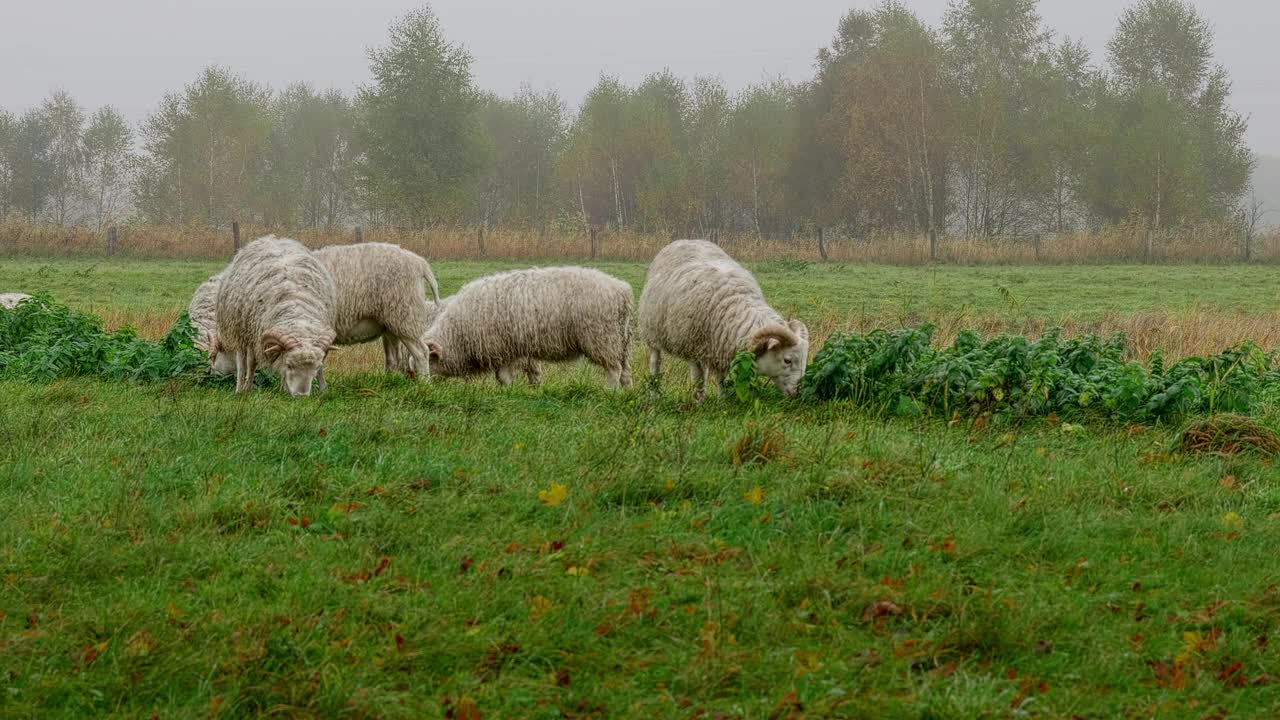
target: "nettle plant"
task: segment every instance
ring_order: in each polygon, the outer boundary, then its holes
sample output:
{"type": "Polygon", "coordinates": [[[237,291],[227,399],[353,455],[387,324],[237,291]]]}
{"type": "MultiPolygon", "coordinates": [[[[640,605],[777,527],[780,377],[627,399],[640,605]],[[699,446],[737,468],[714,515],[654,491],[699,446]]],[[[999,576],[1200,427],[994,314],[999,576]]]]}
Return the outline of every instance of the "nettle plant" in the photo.
{"type": "Polygon", "coordinates": [[[976,331],[963,331],[951,346],[939,350],[932,347],[934,328],[928,324],[913,328],[837,334],[817,354],[802,384],[802,398],[811,401],[844,401],[902,416],[990,416],[1003,420],[1056,415],[1064,418],[1097,417],[1120,422],[1158,422],[1180,417],[1228,412],[1249,415],[1280,394],[1280,375],[1274,357],[1250,341],[1208,358],[1189,357],[1170,365],[1157,353],[1147,366],[1133,360],[1126,337],[1118,336],[1105,340],[1095,336],[1065,339],[1057,329],[1034,341],[1020,336],[1001,335],[984,342],[976,331]]]}
{"type": "Polygon", "coordinates": [[[163,340],[153,341],[138,337],[134,330],[127,327],[111,332],[104,331],[100,318],[54,303],[47,295],[38,295],[10,310],[0,310],[0,378],[13,378],[34,381],[50,381],[61,377],[92,376],[112,380],[154,382],[182,376],[206,377],[208,364],[207,355],[194,347],[195,330],[185,311],[163,340]]]}

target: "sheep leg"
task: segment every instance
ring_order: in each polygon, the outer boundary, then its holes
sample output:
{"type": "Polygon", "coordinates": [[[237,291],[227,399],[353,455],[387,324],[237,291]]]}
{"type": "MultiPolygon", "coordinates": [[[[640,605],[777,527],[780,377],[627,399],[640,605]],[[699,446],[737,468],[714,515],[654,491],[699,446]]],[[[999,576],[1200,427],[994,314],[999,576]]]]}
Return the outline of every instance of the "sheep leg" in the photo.
{"type": "Polygon", "coordinates": [[[690,364],[690,371],[691,381],[694,387],[694,397],[698,402],[702,402],[706,398],[705,383],[706,377],[704,367],[699,363],[695,362],[690,364]]]}
{"type": "Polygon", "coordinates": [[[610,365],[606,367],[606,385],[608,389],[615,390],[619,388],[623,369],[620,365],[610,365]]]}
{"type": "Polygon", "coordinates": [[[724,375],[725,373],[707,369],[707,376],[713,393],[716,397],[720,397],[724,375]]]}
{"type": "Polygon", "coordinates": [[[430,380],[430,363],[428,351],[420,339],[408,339],[403,335],[398,343],[400,347],[399,355],[402,359],[403,369],[407,377],[430,380]],[[419,375],[419,368],[426,370],[419,375]]]}
{"type": "Polygon", "coordinates": [[[382,334],[382,341],[384,349],[385,369],[387,373],[392,373],[402,370],[399,339],[389,333],[382,334]]]}
{"type": "Polygon", "coordinates": [[[621,367],[620,380],[621,386],[625,389],[631,389],[633,386],[633,379],[628,357],[624,354],[621,367]]]}
{"type": "Polygon", "coordinates": [[[496,368],[495,373],[496,381],[501,386],[506,387],[511,386],[514,380],[515,368],[513,365],[506,365],[496,368]]]}
{"type": "Polygon", "coordinates": [[[324,367],[322,364],[317,373],[316,381],[317,391],[322,393],[327,391],[327,383],[325,377],[324,367]]]}
{"type": "Polygon", "coordinates": [[[237,362],[237,393],[244,393],[252,390],[254,385],[255,363],[255,358],[252,352],[245,350],[241,350],[237,352],[236,364],[237,362]]]}
{"type": "Polygon", "coordinates": [[[649,374],[658,378],[661,374],[662,354],[660,350],[651,349],[649,355],[649,374]]]}
{"type": "Polygon", "coordinates": [[[541,384],[541,370],[540,366],[536,360],[526,359],[524,363],[524,372],[530,385],[536,386],[541,384]]]}

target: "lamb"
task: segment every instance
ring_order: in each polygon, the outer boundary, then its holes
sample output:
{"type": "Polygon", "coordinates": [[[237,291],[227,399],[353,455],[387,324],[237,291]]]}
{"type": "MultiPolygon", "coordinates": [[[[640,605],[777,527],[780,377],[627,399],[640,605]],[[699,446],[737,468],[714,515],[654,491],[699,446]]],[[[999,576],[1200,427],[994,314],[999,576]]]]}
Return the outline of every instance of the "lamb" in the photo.
{"type": "Polygon", "coordinates": [[[32,296],[22,293],[0,293],[0,308],[9,309],[14,309],[22,302],[31,298],[32,296]]]}
{"type": "Polygon", "coordinates": [[[235,372],[234,359],[228,353],[215,350],[219,345],[216,311],[218,291],[222,281],[223,273],[218,273],[208,279],[197,288],[188,309],[189,318],[196,330],[195,347],[209,354],[211,372],[221,376],[229,375],[235,372]]]}
{"type": "Polygon", "coordinates": [[[323,363],[335,340],[336,292],[333,278],[323,264],[297,241],[267,235],[247,245],[239,251],[223,274],[217,296],[216,311],[218,337],[215,349],[231,353],[235,359],[238,393],[253,389],[255,365],[269,364],[292,396],[308,396],[311,392],[313,380],[318,380],[319,389],[324,391],[323,363]]]}
{"type": "Polygon", "coordinates": [[[428,261],[411,252],[388,243],[367,243],[347,246],[329,246],[313,253],[333,277],[337,294],[336,325],[336,345],[352,345],[382,338],[387,372],[402,371],[411,376],[415,375],[415,367],[429,368],[425,347],[421,341],[435,312],[426,302],[425,291],[429,289],[434,305],[440,302],[437,283],[428,261]]]}
{"type": "Polygon", "coordinates": [[[493,370],[500,385],[510,386],[517,371],[523,369],[533,383],[537,383],[537,360],[561,362],[584,356],[606,370],[608,387],[631,387],[632,379],[629,364],[633,292],[629,284],[596,270],[576,267],[551,267],[505,272],[473,280],[447,301],[425,337],[433,369],[442,376],[468,376],[493,370]]]}
{"type": "Polygon", "coordinates": [[[651,375],[659,377],[663,351],[690,362],[696,399],[705,400],[705,383],[710,378],[718,389],[736,354],[746,350],[755,353],[756,371],[769,378],[786,396],[794,396],[805,371],[809,346],[808,328],[798,320],[787,321],[766,303],[762,290],[752,275],[714,243],[700,240],[678,240],[661,249],[650,266],[641,295],[639,309],[639,332],[650,348],[649,363],[651,375]]]}

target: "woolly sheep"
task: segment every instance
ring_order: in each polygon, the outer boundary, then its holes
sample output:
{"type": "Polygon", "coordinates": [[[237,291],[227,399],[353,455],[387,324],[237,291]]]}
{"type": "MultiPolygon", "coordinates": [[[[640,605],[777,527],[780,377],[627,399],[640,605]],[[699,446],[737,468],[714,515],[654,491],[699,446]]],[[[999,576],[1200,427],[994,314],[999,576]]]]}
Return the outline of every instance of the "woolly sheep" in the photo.
{"type": "Polygon", "coordinates": [[[266,236],[246,245],[234,258],[223,274],[217,297],[216,312],[218,333],[217,346],[235,357],[238,393],[252,390],[255,367],[259,363],[271,366],[292,396],[310,395],[313,379],[324,391],[323,362],[335,338],[336,293],[333,279],[324,265],[299,243],[289,239],[266,236]]]}
{"type": "Polygon", "coordinates": [[[421,341],[434,315],[434,309],[426,302],[425,291],[429,289],[433,305],[440,302],[436,279],[428,262],[412,252],[388,243],[365,243],[355,245],[326,247],[313,253],[333,277],[337,298],[335,333],[337,345],[359,344],[382,337],[386,369],[413,375],[415,367],[429,368],[425,348],[421,341]]]}
{"type": "Polygon", "coordinates": [[[218,273],[208,279],[198,287],[194,294],[188,310],[189,317],[196,330],[195,347],[209,354],[211,371],[218,375],[232,375],[235,371],[234,360],[230,354],[216,350],[218,334],[216,312],[218,292],[222,279],[223,273],[218,273]]]}
{"type": "Polygon", "coordinates": [[[516,372],[523,368],[531,382],[537,383],[537,361],[568,361],[584,356],[606,370],[608,387],[631,387],[630,352],[633,291],[627,283],[591,268],[557,267],[504,272],[471,281],[447,301],[425,337],[433,370],[443,376],[468,376],[493,370],[500,385],[510,385],[516,372]]]}
{"type": "Polygon", "coordinates": [[[738,351],[753,351],[757,372],[771,379],[785,395],[795,396],[807,362],[809,335],[807,327],[798,320],[787,321],[768,305],[755,278],[714,243],[698,240],[678,240],[659,251],[648,271],[639,306],[639,332],[650,348],[649,362],[651,375],[659,377],[663,351],[689,362],[697,400],[705,399],[705,383],[710,378],[718,388],[738,351]]]}
{"type": "Polygon", "coordinates": [[[0,295],[0,308],[10,309],[14,309],[22,302],[33,297],[23,293],[4,293],[0,295]]]}
{"type": "MultiPolygon", "coordinates": [[[[389,352],[388,361],[388,370],[393,371],[415,370],[414,362],[407,352],[402,344],[397,343],[389,352]]],[[[519,371],[524,373],[530,385],[538,385],[541,381],[541,367],[537,362],[526,358],[519,361],[519,371]]],[[[435,317],[452,302],[454,295],[439,300],[430,310],[431,319],[428,325],[434,323],[435,317]]]]}

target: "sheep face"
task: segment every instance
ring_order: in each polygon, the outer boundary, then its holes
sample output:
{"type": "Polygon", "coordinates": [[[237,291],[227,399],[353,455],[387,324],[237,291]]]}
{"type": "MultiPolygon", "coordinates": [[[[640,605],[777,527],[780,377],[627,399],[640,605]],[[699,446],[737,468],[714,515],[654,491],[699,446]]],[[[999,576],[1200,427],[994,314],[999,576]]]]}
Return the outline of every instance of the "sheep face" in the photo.
{"type": "Polygon", "coordinates": [[[273,330],[263,336],[263,354],[276,375],[282,379],[285,390],[295,397],[310,396],[313,382],[322,369],[324,360],[331,347],[332,338],[327,338],[316,344],[303,343],[281,331],[273,330]]]}
{"type": "Polygon", "coordinates": [[[229,376],[234,374],[236,369],[234,357],[219,347],[210,353],[210,371],[214,374],[220,376],[229,376]]]}
{"type": "Polygon", "coordinates": [[[325,352],[309,347],[305,347],[283,352],[271,366],[282,379],[284,388],[294,397],[305,397],[311,394],[313,383],[322,367],[325,356],[325,352]]]}
{"type": "Polygon", "coordinates": [[[785,396],[792,397],[797,394],[800,381],[805,374],[809,345],[808,327],[796,320],[792,320],[787,326],[771,325],[761,329],[753,338],[752,345],[756,358],[756,371],[769,378],[785,396]]]}

